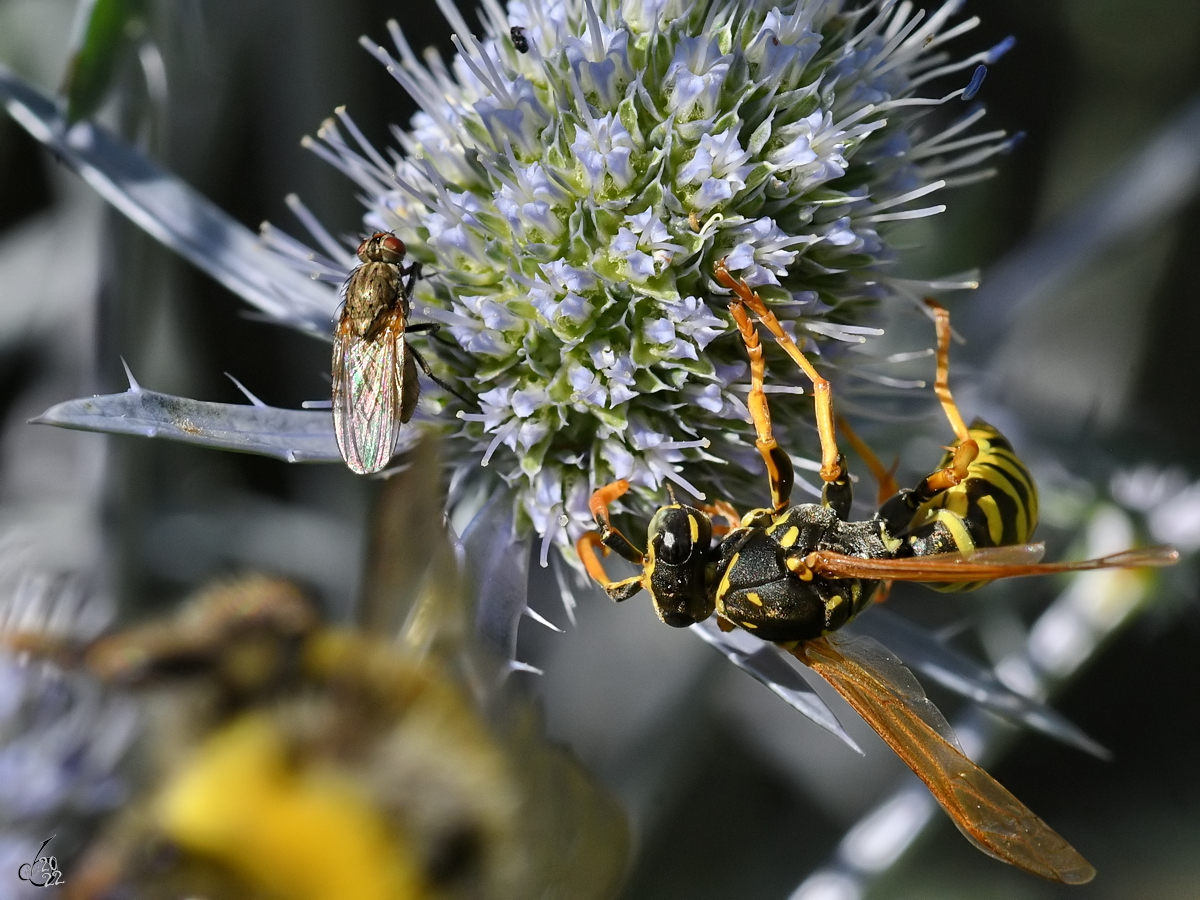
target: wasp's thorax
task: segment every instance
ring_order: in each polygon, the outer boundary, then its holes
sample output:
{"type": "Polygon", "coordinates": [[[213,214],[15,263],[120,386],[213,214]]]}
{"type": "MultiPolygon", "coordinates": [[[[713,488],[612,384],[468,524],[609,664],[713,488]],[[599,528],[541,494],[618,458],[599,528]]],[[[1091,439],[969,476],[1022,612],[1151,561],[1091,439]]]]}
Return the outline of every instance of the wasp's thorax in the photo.
{"type": "Polygon", "coordinates": [[[696,509],[676,504],[659,509],[649,524],[646,557],[646,576],[656,612],[662,621],[674,627],[686,627],[708,618],[713,613],[714,605],[706,581],[706,571],[712,539],[712,524],[708,516],[696,509]]]}
{"type": "Polygon", "coordinates": [[[717,548],[715,607],[720,615],[765,640],[780,641],[808,640],[839,628],[866,606],[880,583],[858,579],[828,579],[817,575],[804,565],[805,557],[817,550],[828,550],[868,558],[884,558],[888,556],[877,521],[844,522],[830,508],[806,503],[783,511],[760,524],[733,530],[717,548]]]}
{"type": "Polygon", "coordinates": [[[373,338],[388,315],[400,304],[404,305],[403,312],[407,314],[407,298],[404,287],[404,270],[401,265],[406,255],[406,247],[400,239],[389,233],[377,233],[359,244],[357,254],[363,264],[352,272],[347,283],[343,318],[348,320],[356,336],[363,339],[373,338]]]}

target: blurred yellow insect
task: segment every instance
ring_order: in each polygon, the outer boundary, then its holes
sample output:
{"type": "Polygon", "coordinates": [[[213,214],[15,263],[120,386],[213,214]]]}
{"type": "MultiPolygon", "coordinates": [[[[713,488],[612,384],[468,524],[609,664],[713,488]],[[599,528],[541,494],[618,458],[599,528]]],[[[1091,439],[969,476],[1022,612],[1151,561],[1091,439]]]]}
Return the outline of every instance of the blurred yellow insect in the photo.
{"type": "Polygon", "coordinates": [[[0,635],[0,645],[79,665],[110,685],[136,691],[145,722],[135,799],[114,815],[82,858],[64,865],[66,896],[78,900],[113,897],[305,900],[505,900],[529,897],[612,898],[623,878],[628,839],[623,812],[566,753],[545,743],[532,709],[499,689],[495,665],[470,640],[470,613],[449,546],[424,515],[439,504],[412,502],[411,487],[436,493],[437,468],[431,462],[387,483],[364,615],[370,624],[355,628],[324,625],[313,604],[289,581],[252,575],[214,586],[186,602],[176,615],[73,647],[30,632],[0,635]],[[411,566],[398,541],[408,541],[421,520],[423,566],[411,566]]]}

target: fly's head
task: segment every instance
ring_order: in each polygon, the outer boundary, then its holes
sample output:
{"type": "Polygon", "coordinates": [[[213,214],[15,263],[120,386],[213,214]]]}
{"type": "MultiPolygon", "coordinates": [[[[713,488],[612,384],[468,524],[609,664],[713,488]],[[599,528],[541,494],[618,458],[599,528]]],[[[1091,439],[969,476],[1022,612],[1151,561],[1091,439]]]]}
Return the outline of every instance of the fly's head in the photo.
{"type": "Polygon", "coordinates": [[[361,242],[356,253],[363,263],[378,262],[401,265],[406,255],[406,246],[398,237],[390,233],[378,232],[361,242]]]}
{"type": "Polygon", "coordinates": [[[645,565],[648,585],[656,612],[662,621],[674,627],[686,627],[706,619],[715,609],[706,574],[712,541],[712,524],[710,518],[699,510],[678,504],[673,504],[659,509],[649,524],[645,565]]]}

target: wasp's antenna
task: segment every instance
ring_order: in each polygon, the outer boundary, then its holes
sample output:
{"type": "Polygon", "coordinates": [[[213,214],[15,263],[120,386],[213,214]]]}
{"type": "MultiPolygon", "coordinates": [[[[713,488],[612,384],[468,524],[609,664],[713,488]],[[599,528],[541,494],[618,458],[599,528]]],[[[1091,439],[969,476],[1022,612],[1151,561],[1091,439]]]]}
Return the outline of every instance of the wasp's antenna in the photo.
{"type": "Polygon", "coordinates": [[[673,488],[670,482],[664,482],[665,486],[672,504],[677,504],[678,502],[674,493],[673,488]]]}

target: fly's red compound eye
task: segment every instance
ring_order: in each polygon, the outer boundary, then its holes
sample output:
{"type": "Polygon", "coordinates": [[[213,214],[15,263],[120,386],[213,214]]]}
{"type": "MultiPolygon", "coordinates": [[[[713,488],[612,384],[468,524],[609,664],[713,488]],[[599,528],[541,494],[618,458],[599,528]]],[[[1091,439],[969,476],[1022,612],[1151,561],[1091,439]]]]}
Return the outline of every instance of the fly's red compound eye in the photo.
{"type": "Polygon", "coordinates": [[[363,262],[381,262],[397,264],[402,262],[406,253],[406,246],[401,240],[391,233],[377,232],[360,244],[356,253],[363,262]]]}
{"type": "Polygon", "coordinates": [[[394,255],[399,259],[403,258],[406,253],[406,247],[404,243],[394,235],[390,234],[376,235],[376,237],[382,238],[380,245],[382,251],[387,255],[394,255]]]}

